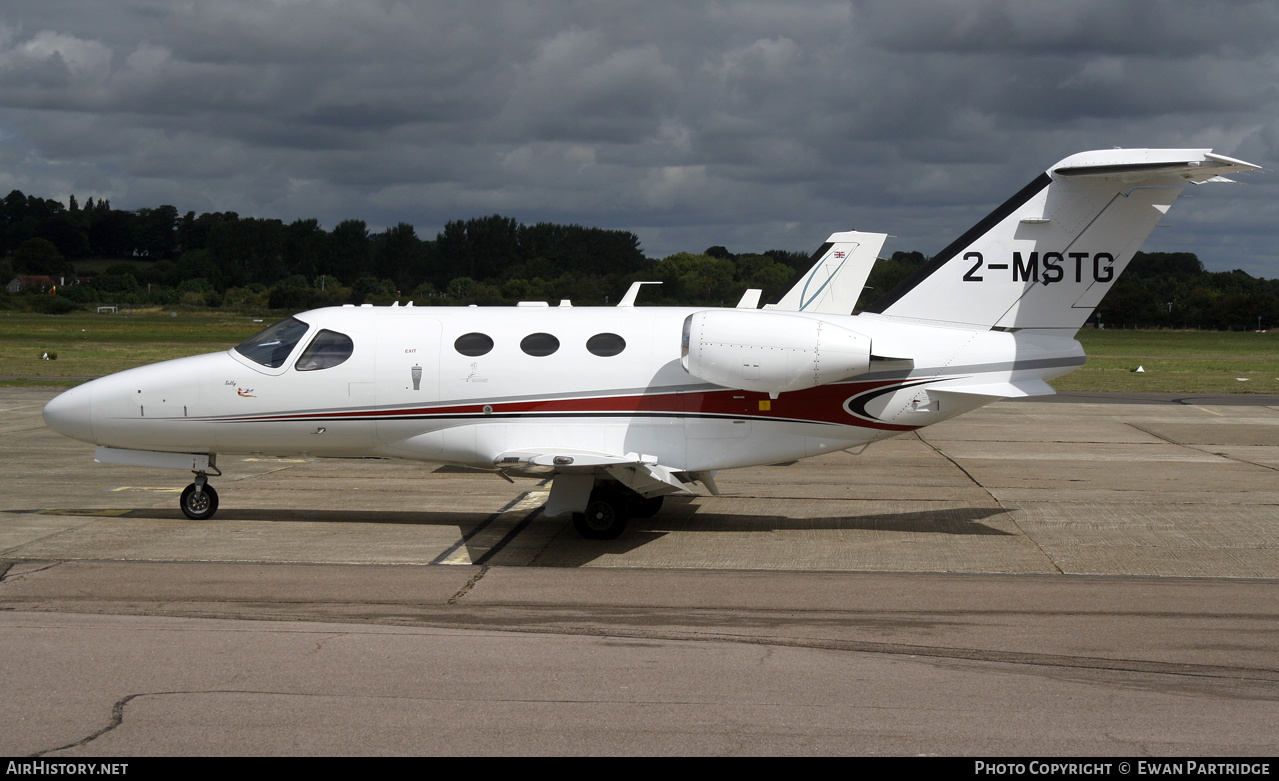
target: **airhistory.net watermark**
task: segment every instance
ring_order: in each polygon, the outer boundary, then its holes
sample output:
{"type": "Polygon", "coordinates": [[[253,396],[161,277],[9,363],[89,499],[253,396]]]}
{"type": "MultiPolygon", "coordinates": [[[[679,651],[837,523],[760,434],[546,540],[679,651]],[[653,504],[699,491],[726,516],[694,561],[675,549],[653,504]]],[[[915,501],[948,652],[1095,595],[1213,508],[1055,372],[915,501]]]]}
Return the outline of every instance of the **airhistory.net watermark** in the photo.
{"type": "Polygon", "coordinates": [[[60,762],[39,760],[24,762],[10,761],[6,765],[6,775],[127,775],[128,763],[86,763],[60,762]]]}

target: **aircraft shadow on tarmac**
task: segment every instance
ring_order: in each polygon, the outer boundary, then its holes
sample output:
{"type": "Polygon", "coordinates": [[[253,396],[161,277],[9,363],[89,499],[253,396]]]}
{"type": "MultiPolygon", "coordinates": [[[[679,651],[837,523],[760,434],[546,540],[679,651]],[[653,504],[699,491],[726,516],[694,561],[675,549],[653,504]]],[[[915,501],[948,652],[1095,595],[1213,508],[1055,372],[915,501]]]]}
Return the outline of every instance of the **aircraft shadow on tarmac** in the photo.
{"type": "Polygon", "coordinates": [[[931,510],[834,517],[788,518],[781,516],[715,512],[682,497],[668,501],[667,508],[652,518],[632,521],[629,529],[616,540],[584,540],[577,535],[568,519],[547,519],[536,508],[495,539],[486,532],[503,514],[414,511],[287,509],[222,509],[215,521],[190,521],[178,511],[164,508],[9,510],[14,514],[38,513],[167,521],[211,527],[227,522],[368,524],[455,527],[461,535],[456,547],[465,547],[470,564],[484,565],[504,561],[503,550],[530,526],[548,524],[557,526],[544,550],[523,563],[533,566],[572,567],[585,566],[605,555],[616,555],[638,550],[672,533],[768,533],[792,531],[869,531],[934,534],[1007,536],[1011,533],[980,522],[1005,511],[988,507],[953,507],[931,510]]]}
{"type": "Polygon", "coordinates": [[[849,516],[791,518],[775,515],[752,515],[717,513],[701,507],[692,514],[681,518],[672,513],[661,513],[646,521],[632,521],[633,527],[649,532],[694,531],[719,532],[760,532],[822,530],[856,530],[1005,536],[1011,533],[978,522],[983,519],[1006,513],[1002,508],[965,507],[895,513],[883,513],[849,516]]]}
{"type": "Polygon", "coordinates": [[[160,508],[106,509],[92,508],[72,508],[5,511],[14,514],[30,514],[35,513],[77,516],[92,516],[97,515],[135,519],[166,520],[188,524],[211,526],[230,521],[387,524],[471,526],[493,518],[493,514],[419,511],[378,511],[299,509],[278,508],[262,509],[224,507],[219,509],[216,518],[203,521],[188,520],[178,509],[160,508]]]}
{"type": "MultiPolygon", "coordinates": [[[[672,533],[769,533],[791,531],[868,531],[945,534],[1010,536],[1012,533],[979,522],[983,519],[1003,514],[1004,510],[997,508],[965,507],[897,513],[834,517],[790,518],[773,515],[749,515],[708,512],[704,506],[680,507],[691,503],[693,498],[668,499],[667,509],[650,519],[632,521],[627,531],[616,540],[582,540],[569,528],[555,537],[555,543],[531,562],[532,566],[577,567],[590,565],[604,555],[620,555],[640,549],[672,533]]],[[[487,563],[497,551],[479,549],[467,545],[475,563],[487,563]]]]}
{"type": "MultiPolygon", "coordinates": [[[[983,519],[1005,513],[1001,508],[977,507],[952,507],[944,509],[850,516],[791,518],[775,515],[749,515],[709,511],[704,507],[684,507],[693,500],[680,498],[669,502],[668,509],[649,519],[631,521],[631,531],[666,534],[672,532],[762,532],[816,530],[858,530],[1004,536],[1011,533],[978,522],[983,519]]],[[[184,524],[215,525],[229,521],[438,525],[457,526],[468,530],[497,518],[496,514],[419,511],[221,508],[215,520],[195,521],[187,519],[176,509],[160,508],[105,509],[94,508],[9,510],[5,513],[24,515],[33,513],[75,516],[96,516],[175,521],[184,524]]],[[[539,523],[568,524],[568,518],[548,520],[539,513],[532,519],[539,523]]]]}

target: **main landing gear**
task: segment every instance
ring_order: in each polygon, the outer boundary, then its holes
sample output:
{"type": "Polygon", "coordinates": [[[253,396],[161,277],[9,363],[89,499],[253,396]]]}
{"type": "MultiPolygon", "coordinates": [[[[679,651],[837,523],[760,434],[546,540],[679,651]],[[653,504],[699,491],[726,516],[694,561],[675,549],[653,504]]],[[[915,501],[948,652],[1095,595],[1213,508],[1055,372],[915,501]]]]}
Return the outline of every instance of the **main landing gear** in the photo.
{"type": "Polygon", "coordinates": [[[645,498],[639,494],[616,483],[602,483],[593,489],[584,512],[572,514],[573,524],[578,533],[585,539],[615,539],[623,533],[630,518],[650,518],[660,510],[664,497],[645,498]]]}
{"type": "Polygon", "coordinates": [[[218,495],[212,486],[207,484],[208,476],[206,472],[196,472],[196,477],[194,482],[183,490],[180,500],[180,506],[183,513],[192,520],[206,520],[212,517],[218,508],[218,495]]]}

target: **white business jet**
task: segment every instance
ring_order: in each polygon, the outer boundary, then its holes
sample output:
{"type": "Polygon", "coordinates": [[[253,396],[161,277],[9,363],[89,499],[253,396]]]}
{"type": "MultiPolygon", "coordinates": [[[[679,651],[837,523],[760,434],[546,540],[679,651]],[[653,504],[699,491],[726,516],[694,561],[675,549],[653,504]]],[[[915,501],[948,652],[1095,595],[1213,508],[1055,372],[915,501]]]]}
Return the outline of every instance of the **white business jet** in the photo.
{"type": "Polygon", "coordinates": [[[717,470],[773,463],[857,447],[933,424],[1003,398],[1052,394],[1048,381],[1085,363],[1075,335],[1186,184],[1228,180],[1222,175],[1258,167],[1204,150],[1114,149],[1076,154],[1051,167],[866,311],[850,314],[886,236],[859,232],[835,233],[814,256],[814,266],[777,304],[758,309],[759,291],[749,291],[737,308],[636,308],[637,282],[615,308],[525,302],[515,307],[332,307],[305,312],[272,326],[226,352],[168,361],[97,379],[63,393],[44,407],[45,424],[62,434],[97,445],[96,461],[191,470],[196,480],[181,494],[181,509],[191,519],[208,519],[219,505],[208,475],[219,476],[218,455],[253,454],[398,458],[478,467],[505,476],[553,477],[545,515],[571,514],[577,531],[587,538],[615,538],[631,518],[650,517],[668,494],[688,493],[697,482],[715,495],[717,470]]]}

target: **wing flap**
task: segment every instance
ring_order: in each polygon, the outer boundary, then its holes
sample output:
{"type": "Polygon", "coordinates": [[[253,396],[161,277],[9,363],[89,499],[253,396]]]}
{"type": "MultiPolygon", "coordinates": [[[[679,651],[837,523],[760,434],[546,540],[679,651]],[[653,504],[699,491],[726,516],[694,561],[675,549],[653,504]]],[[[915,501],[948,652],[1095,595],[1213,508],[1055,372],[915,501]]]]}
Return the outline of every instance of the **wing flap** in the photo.
{"type": "Polygon", "coordinates": [[[554,478],[549,496],[542,512],[552,519],[573,512],[580,512],[585,508],[598,479],[605,477],[615,480],[641,496],[651,498],[668,494],[693,492],[677,475],[676,471],[658,464],[656,457],[632,453],[621,456],[598,452],[549,449],[544,451],[528,450],[507,451],[494,458],[494,465],[499,471],[538,476],[550,476],[554,478]]]}
{"type": "Polygon", "coordinates": [[[577,451],[555,448],[541,450],[526,449],[506,451],[493,458],[494,465],[499,471],[535,475],[555,475],[557,484],[566,476],[582,476],[590,478],[606,475],[646,498],[673,493],[693,493],[676,475],[676,471],[657,463],[657,457],[645,454],[630,453],[621,455],[590,451],[577,451]]]}
{"type": "Polygon", "coordinates": [[[604,470],[616,480],[646,498],[675,493],[693,493],[690,489],[676,477],[674,470],[655,464],[635,462],[629,464],[608,466],[604,470]]]}

